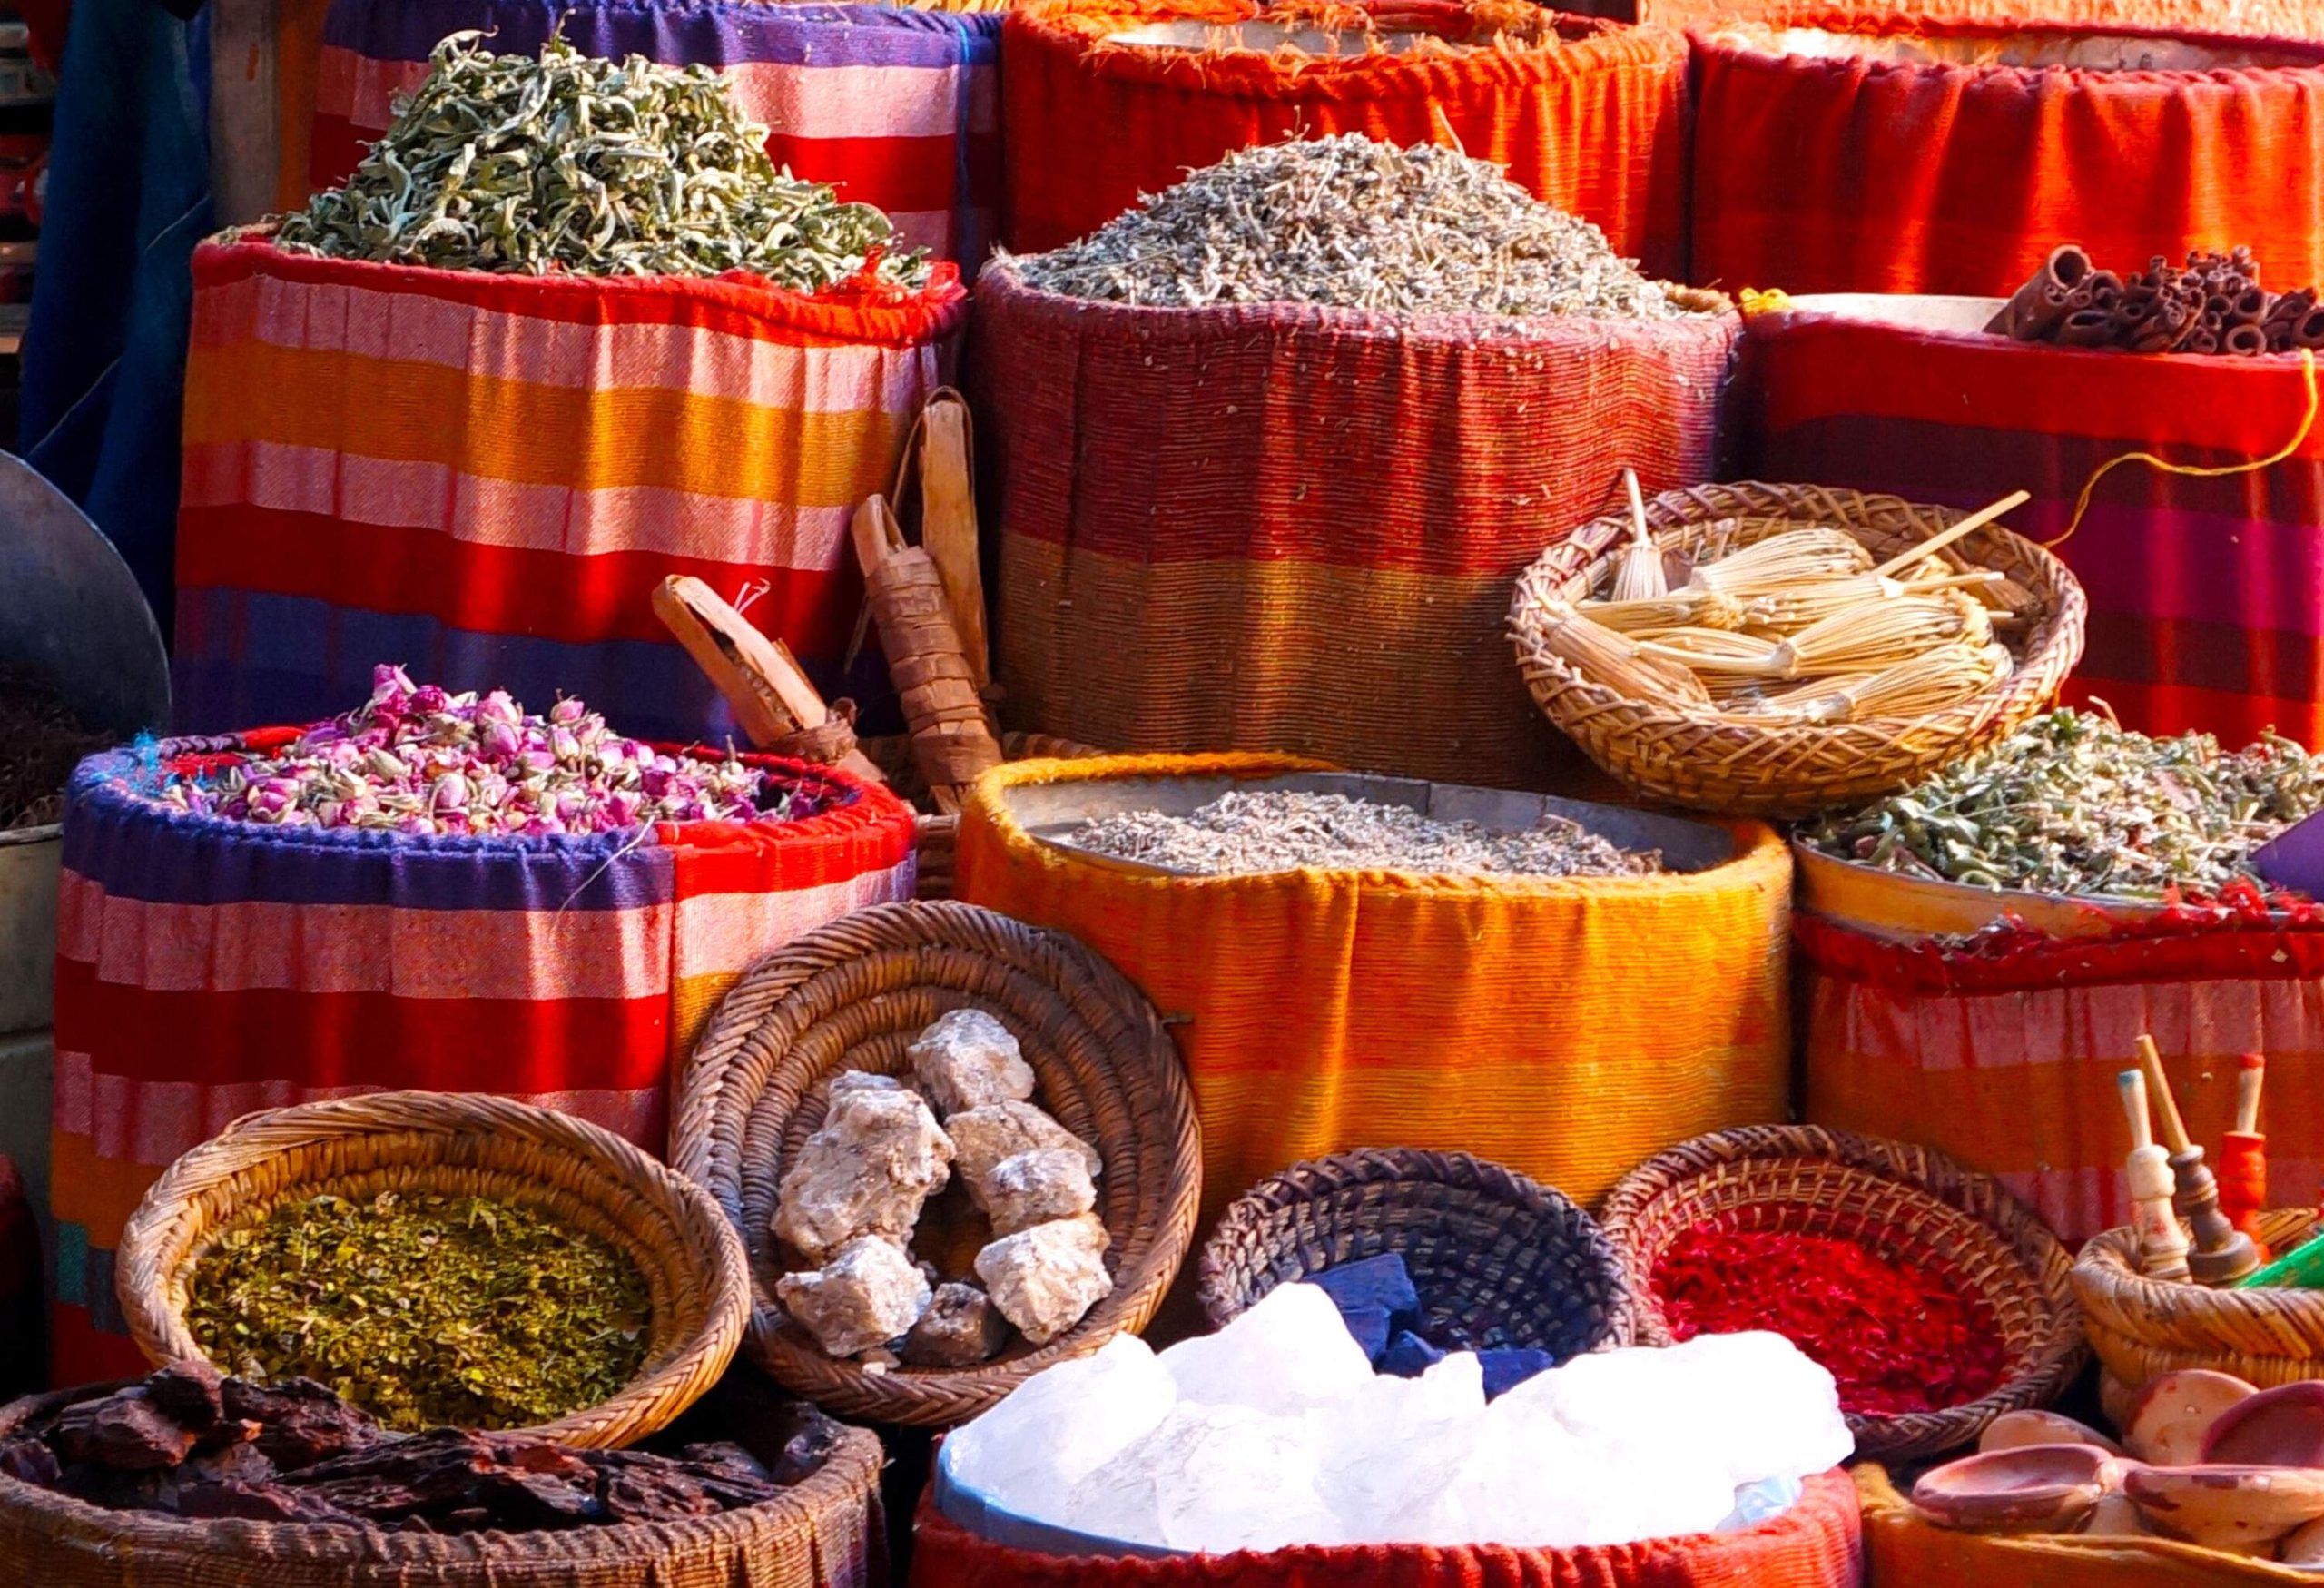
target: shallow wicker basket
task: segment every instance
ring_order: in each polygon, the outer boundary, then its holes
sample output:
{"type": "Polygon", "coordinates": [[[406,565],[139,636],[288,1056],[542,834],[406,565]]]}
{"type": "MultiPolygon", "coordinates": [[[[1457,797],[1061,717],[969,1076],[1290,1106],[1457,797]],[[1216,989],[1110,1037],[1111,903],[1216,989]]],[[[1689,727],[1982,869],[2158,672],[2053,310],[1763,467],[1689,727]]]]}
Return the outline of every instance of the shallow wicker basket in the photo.
{"type": "Polygon", "coordinates": [[[1222,1327],[1277,1287],[1339,1265],[1391,1251],[1403,1257],[1422,1302],[1426,1334],[1438,1345],[1458,1348],[1537,1347],[1560,1359],[1631,1341],[1633,1307],[1619,1256],[1596,1222],[1567,1198],[1505,1167],[1462,1153],[1399,1149],[1362,1150],[1295,1165],[1252,1188],[1229,1207],[1200,1255],[1198,1298],[1212,1326],[1222,1327]]]}
{"type": "Polygon", "coordinates": [[[1667,1346],[1672,1339],[1650,1280],[1655,1267],[1675,1237],[1706,1221],[1731,1230],[1774,1229],[1854,1239],[1878,1256],[1915,1263],[1988,1305],[2003,1336],[2004,1366],[2001,1385],[1977,1401],[1932,1413],[1848,1416],[1859,1457],[1892,1460],[1930,1455],[1970,1444],[2002,1412],[2046,1405],[2063,1390],[2085,1357],[2081,1317],[2068,1286],[2069,1256],[2033,1212],[1995,1182],[1922,1148],[1814,1127],[1772,1126],[1718,1131],[1674,1147],[1640,1165],[1610,1192],[1601,1215],[1608,1236],[1623,1258],[1636,1301],[1640,1343],[1667,1346]]]}
{"type": "MultiPolygon", "coordinates": [[[[914,759],[909,736],[888,736],[862,740],[859,747],[887,776],[891,789],[914,807],[917,818],[916,843],[918,859],[916,897],[922,900],[950,899],[953,895],[955,855],[959,821],[957,814],[935,812],[914,759]]],[[[1103,753],[1074,741],[1039,734],[1003,733],[999,740],[1006,762],[1042,759],[1087,759],[1103,753]]]]}
{"type": "MultiPolygon", "coordinates": [[[[748,1246],[756,1306],[744,1351],[787,1387],[836,1412],[891,1423],[946,1426],[977,1415],[1039,1368],[1096,1350],[1116,1334],[1138,1330],[1153,1315],[1191,1244],[1200,1187],[1200,1149],[1191,1095],[1174,1045],[1147,1001],[1119,972],[1070,938],[954,901],[884,904],[847,916],[757,962],[724,996],[684,1072],[673,1141],[675,1167],[713,1193],[748,1246]],[[1109,1232],[1114,1289],[1071,1329],[1037,1348],[1019,1340],[993,1360],[968,1369],[894,1368],[880,1375],[824,1355],[773,1299],[774,1283],[788,1267],[770,1230],[782,1174],[824,1115],[830,1079],[847,1069],[903,1074],[908,1045],[940,1014],[965,1006],[988,1010],[1017,1035],[1039,1083],[1035,1100],[1101,1154],[1097,1211],[1109,1232]]],[[[954,1228],[950,1256],[972,1256],[977,1231],[954,1228]]],[[[928,1250],[928,1218],[915,1243],[928,1250]]]]}
{"type": "MultiPolygon", "coordinates": [[[[876,1435],[850,1427],[820,1469],[772,1500],[711,1516],[538,1531],[449,1534],[332,1524],[195,1519],[105,1508],[0,1475],[0,1583],[56,1588],[884,1588],[887,1580],[879,1484],[883,1457],[876,1435]]],[[[0,1444],[17,1429],[119,1385],[85,1386],[0,1406],[0,1444]]]]}
{"type": "MultiPolygon", "coordinates": [[[[1635,790],[1688,808],[1788,819],[1895,793],[2004,735],[2045,707],[2082,655],[2086,609],[2084,593],[2063,563],[2035,544],[1995,525],[1975,530],[1951,549],[1965,565],[2003,571],[2006,603],[2028,619],[2023,632],[2004,636],[2019,664],[2009,677],[1960,705],[1925,716],[1822,725],[1739,723],[1713,713],[1640,700],[1585,678],[1546,646],[1548,626],[1606,582],[1631,526],[1624,516],[1594,519],[1544,554],[1519,577],[1510,621],[1521,671],[1540,708],[1600,767],[1635,790]]],[[[1667,559],[1719,556],[1785,529],[1816,524],[1846,530],[1885,562],[1967,515],[1894,498],[1819,487],[1744,482],[1665,492],[1648,505],[1648,520],[1667,559]]]]}
{"type": "MultiPolygon", "coordinates": [[[[2278,1287],[2230,1291],[2147,1278],[2136,1272],[2136,1236],[2126,1227],[2106,1230],[2085,1243],[2071,1268],[2071,1285],[2082,1307],[2086,1336],[2103,1366],[2103,1397],[2117,1403],[2151,1378],[2166,1371],[2200,1366],[2232,1374],[2263,1388],[2300,1380],[2324,1378],[2324,1291],[2278,1287]]],[[[2319,1217],[2314,1210],[2280,1210],[2261,1215],[2260,1232],[2274,1252],[2289,1250],[2313,1232],[2319,1217]]]]}
{"type": "Polygon", "coordinates": [[[665,1426],[716,1383],[742,1341],[749,1309],[743,1251],[710,1198],[633,1146],[598,1127],[563,1114],[492,1096],[403,1091],[310,1104],[251,1114],[179,1159],[151,1189],[125,1228],[117,1256],[117,1291],[129,1332],[156,1365],[202,1355],[183,1319],[193,1261],[227,1228],[261,1220],[281,1205],[328,1193],[359,1200],[384,1191],[421,1189],[537,1207],[625,1250],[647,1281],[653,1304],[646,1358],[638,1376],[613,1398],[529,1431],[578,1447],[619,1447],[665,1426]]]}

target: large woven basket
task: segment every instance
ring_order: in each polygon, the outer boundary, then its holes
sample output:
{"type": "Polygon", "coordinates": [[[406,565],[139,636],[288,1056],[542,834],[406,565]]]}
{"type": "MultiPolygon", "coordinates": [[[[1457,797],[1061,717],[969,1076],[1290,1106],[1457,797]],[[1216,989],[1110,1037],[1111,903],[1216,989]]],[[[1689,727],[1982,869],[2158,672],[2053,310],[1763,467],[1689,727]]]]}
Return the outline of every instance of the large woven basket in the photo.
{"type": "Polygon", "coordinates": [[[1566,1197],[1502,1166],[1462,1153],[1399,1149],[1364,1149],[1295,1165],[1252,1188],[1229,1207],[1200,1255],[1198,1298],[1213,1327],[1222,1327],[1277,1287],[1348,1262],[1392,1251],[1403,1257],[1422,1301],[1426,1332],[1437,1344],[1462,1348],[1537,1346],[1559,1359],[1631,1341],[1633,1307],[1619,1256],[1595,1221],[1566,1197]]]}
{"type": "MultiPolygon", "coordinates": [[[[2008,601],[2028,619],[2023,632],[2004,636],[2018,664],[2009,677],[1952,708],[1917,718],[1796,725],[1736,722],[1716,714],[1638,699],[1584,677],[1548,647],[1543,636],[1578,601],[1603,587],[1631,528],[1626,516],[1596,518],[1543,554],[1519,579],[1510,619],[1521,672],[1541,709],[1600,767],[1637,791],[1688,808],[1786,819],[1894,794],[2013,731],[2053,698],[2082,652],[2087,601],[2063,564],[2039,546],[1995,525],[1979,528],[1951,548],[1965,565],[2004,572],[2008,601]]],[[[1883,561],[1934,536],[1966,514],[1887,497],[1819,487],[1743,482],[1664,492],[1648,506],[1648,520],[1666,557],[1714,557],[1787,528],[1815,525],[1843,528],[1883,561]]]]}
{"type": "Polygon", "coordinates": [[[328,1193],[359,1200],[389,1190],[426,1189],[537,1207],[625,1250],[648,1282],[652,1308],[646,1359],[638,1377],[611,1399],[531,1430],[542,1437],[584,1447],[619,1447],[665,1425],[717,1382],[737,1349],[749,1315],[744,1252],[709,1197],[626,1142],[598,1127],[564,1114],[493,1096],[403,1091],[315,1103],[250,1115],[177,1160],[149,1190],[124,1229],[117,1258],[117,1292],[135,1344],[157,1365],[202,1355],[183,1319],[193,1261],[229,1228],[261,1220],[281,1205],[328,1193]]]}
{"type": "Polygon", "coordinates": [[[2005,1411],[2045,1405],[2062,1392],[2084,1359],[2081,1317],[2068,1285],[2069,1255],[2034,1215],[1996,1182],[1922,1148],[1809,1126],[1768,1126],[1716,1132],[1674,1147],[1640,1165],[1610,1192],[1601,1214],[1608,1237],[1622,1255],[1636,1301],[1640,1343],[1667,1346],[1672,1337],[1650,1280],[1660,1258],[1678,1235],[1707,1221],[1727,1229],[1776,1229],[1857,1240],[1876,1256],[1914,1263],[1989,1306],[2003,1337],[2004,1375],[1995,1390],[1975,1401],[1934,1413],[1848,1416],[1859,1457],[1894,1460],[1930,1455],[1973,1443],[1989,1422],[2005,1411]]]}
{"type": "Polygon", "coordinates": [[[1191,1244],[1200,1185],[1200,1150],[1192,1100],[1176,1050],[1151,1005],[1119,972],[1070,938],[957,902],[885,904],[845,917],[757,962],[724,997],[685,1070],[674,1132],[674,1163],[714,1196],[748,1248],[756,1305],[745,1352],[787,1387],[836,1412],[891,1423],[946,1426],[977,1415],[1039,1368],[1096,1350],[1117,1333],[1137,1331],[1153,1315],[1191,1244]],[[1018,1037],[1039,1083],[1035,1100],[1101,1154],[1097,1211],[1110,1233],[1114,1288],[1071,1329],[1037,1348],[1019,1341],[991,1361],[968,1369],[894,1368],[881,1374],[826,1356],[772,1298],[785,1266],[771,1230],[781,1176],[824,1115],[830,1079],[847,1069],[904,1074],[907,1046],[939,1015],[966,1006],[990,1011],[1018,1037]]]}
{"type": "MultiPolygon", "coordinates": [[[[918,768],[908,735],[869,738],[858,746],[886,774],[891,791],[912,804],[916,814],[917,882],[915,897],[925,901],[952,898],[959,816],[935,811],[928,798],[926,784],[918,768]]],[[[1006,762],[1045,759],[1087,759],[1102,752],[1077,742],[1045,735],[1010,732],[1000,735],[1000,743],[1006,762]]]]}
{"type": "MultiPolygon", "coordinates": [[[[2295,1288],[2221,1289],[2149,1279],[2137,1272],[2135,1234],[2127,1227],[2106,1230],[2085,1243],[2070,1270],[2071,1286],[2082,1307],[2086,1336],[2103,1366],[2103,1397],[2116,1405],[2149,1379],[2163,1372],[2199,1366],[2230,1373],[2263,1388],[2301,1380],[2324,1378],[2324,1291],[2295,1288]]],[[[2314,1210],[2280,1210],[2261,1215],[2260,1232],[2274,1251],[2289,1250],[2313,1232],[2319,1217],[2314,1210]]]]}
{"type": "MultiPolygon", "coordinates": [[[[106,1509],[0,1475],[0,1583],[29,1588],[886,1588],[879,1440],[868,1430],[847,1428],[822,1468],[773,1500],[713,1516],[535,1532],[444,1535],[423,1532],[240,1520],[186,1520],[155,1514],[106,1509]]],[[[15,1430],[69,1405],[120,1387],[100,1384],[0,1406],[0,1444],[15,1430]]]]}

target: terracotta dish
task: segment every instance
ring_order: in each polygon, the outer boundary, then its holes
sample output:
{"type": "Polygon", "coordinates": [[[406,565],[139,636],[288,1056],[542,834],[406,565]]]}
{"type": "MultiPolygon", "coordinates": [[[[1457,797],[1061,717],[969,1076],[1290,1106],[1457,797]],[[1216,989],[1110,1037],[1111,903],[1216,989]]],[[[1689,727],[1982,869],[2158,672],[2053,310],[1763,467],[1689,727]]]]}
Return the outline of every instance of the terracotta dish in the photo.
{"type": "Polygon", "coordinates": [[[1989,1532],[2073,1532],[2086,1522],[2109,1486],[2118,1465],[2102,1448],[2083,1443],[2014,1447],[1967,1456],[1929,1472],[1915,1484],[1912,1502],[1941,1526],[1989,1532]]]}
{"type": "Polygon", "coordinates": [[[2257,1395],[2255,1387],[2239,1377],[2209,1369],[2188,1369],[2162,1374],[2148,1382],[2137,1394],[2120,1421],[2129,1452],[2141,1461],[2158,1465],[2188,1465],[2202,1458],[2204,1440],[2213,1425],[2230,1408],[2257,1395]]]}
{"type": "Polygon", "coordinates": [[[2208,1547],[2244,1554],[2267,1554],[2283,1535],[2324,1517],[2324,1471],[2293,1467],[2204,1465],[2186,1467],[2133,1467],[2124,1475],[2124,1492],[2156,1532],[2208,1547]]]}

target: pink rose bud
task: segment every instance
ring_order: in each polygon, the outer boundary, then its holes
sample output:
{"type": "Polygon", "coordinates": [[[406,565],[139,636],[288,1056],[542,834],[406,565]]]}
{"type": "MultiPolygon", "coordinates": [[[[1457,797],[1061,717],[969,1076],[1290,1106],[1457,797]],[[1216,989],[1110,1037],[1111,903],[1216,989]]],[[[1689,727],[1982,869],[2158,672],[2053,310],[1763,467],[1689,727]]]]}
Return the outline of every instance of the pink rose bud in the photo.
{"type": "Polygon", "coordinates": [[[569,728],[558,727],[551,731],[548,746],[557,762],[573,762],[580,759],[581,746],[576,735],[569,728]]]}
{"type": "Polygon", "coordinates": [[[431,789],[431,804],[439,812],[464,810],[472,795],[468,779],[458,772],[446,773],[436,780],[431,789]]]}
{"type": "Polygon", "coordinates": [[[560,698],[551,708],[547,719],[553,724],[569,725],[579,722],[586,713],[586,704],[577,698],[568,696],[560,698]]]}

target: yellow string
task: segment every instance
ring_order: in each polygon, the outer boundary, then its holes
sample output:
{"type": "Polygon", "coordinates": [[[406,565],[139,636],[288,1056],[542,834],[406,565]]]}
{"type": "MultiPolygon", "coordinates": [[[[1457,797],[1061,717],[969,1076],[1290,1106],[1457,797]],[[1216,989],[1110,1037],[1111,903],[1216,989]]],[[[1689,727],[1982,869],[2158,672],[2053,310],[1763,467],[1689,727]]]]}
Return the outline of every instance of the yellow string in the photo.
{"type": "Polygon", "coordinates": [[[2055,548],[2075,534],[2089,508],[2095,489],[2104,476],[2121,465],[2140,461],[2173,476],[2207,478],[2221,478],[2258,471],[2286,460],[2305,443],[2319,415],[2319,396],[2315,352],[2302,348],[2300,353],[2306,404],[2305,414],[2295,435],[2277,451],[2265,459],[2225,466],[2205,467],[2172,463],[2147,451],[2132,451],[2110,459],[2093,471],[2083,488],[2067,528],[2043,546],[2055,548]]]}
{"type": "Polygon", "coordinates": [[[1747,317],[1783,311],[1788,307],[1788,296],[1779,290],[1756,290],[1745,288],[1738,292],[1738,299],[1741,312],[1747,317]]]}

